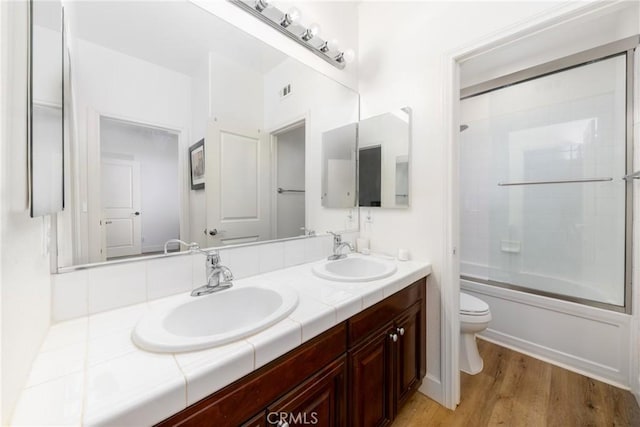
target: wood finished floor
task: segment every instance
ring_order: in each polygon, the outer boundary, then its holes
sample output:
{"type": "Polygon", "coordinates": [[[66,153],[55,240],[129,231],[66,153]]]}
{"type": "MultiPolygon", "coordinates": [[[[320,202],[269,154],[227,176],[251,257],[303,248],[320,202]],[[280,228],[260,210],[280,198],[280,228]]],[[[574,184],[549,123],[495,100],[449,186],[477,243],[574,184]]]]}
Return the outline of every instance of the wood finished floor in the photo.
{"type": "Polygon", "coordinates": [[[640,409],[631,393],[482,340],[478,340],[479,349],[484,361],[484,368],[481,373],[474,376],[461,373],[461,402],[456,411],[450,411],[420,393],[415,393],[399,413],[392,427],[423,426],[457,426],[472,427],[495,426],[517,427],[524,426],[582,427],[591,426],[640,426],[640,409]]]}

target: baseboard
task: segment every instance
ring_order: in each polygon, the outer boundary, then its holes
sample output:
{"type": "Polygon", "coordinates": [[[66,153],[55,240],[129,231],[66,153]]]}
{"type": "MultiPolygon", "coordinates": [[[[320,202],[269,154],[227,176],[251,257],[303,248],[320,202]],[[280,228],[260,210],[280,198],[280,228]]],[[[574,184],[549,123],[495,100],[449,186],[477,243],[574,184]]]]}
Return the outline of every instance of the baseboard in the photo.
{"type": "Polygon", "coordinates": [[[629,380],[622,377],[620,372],[613,368],[599,364],[574,356],[506,334],[488,328],[476,337],[524,354],[562,368],[626,390],[631,388],[624,382],[629,380]]]}
{"type": "Polygon", "coordinates": [[[446,406],[444,403],[444,395],[443,386],[440,380],[427,373],[422,384],[418,390],[420,392],[441,405],[446,406]]]}

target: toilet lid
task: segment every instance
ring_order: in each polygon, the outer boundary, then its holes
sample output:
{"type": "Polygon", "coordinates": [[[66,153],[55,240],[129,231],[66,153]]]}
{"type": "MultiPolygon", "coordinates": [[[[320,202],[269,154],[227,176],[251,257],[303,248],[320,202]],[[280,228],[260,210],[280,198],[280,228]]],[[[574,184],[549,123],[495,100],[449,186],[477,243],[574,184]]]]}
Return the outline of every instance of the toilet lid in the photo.
{"type": "Polygon", "coordinates": [[[460,313],[472,315],[478,315],[485,314],[489,312],[489,308],[488,304],[480,299],[466,293],[460,292],[460,313]]]}

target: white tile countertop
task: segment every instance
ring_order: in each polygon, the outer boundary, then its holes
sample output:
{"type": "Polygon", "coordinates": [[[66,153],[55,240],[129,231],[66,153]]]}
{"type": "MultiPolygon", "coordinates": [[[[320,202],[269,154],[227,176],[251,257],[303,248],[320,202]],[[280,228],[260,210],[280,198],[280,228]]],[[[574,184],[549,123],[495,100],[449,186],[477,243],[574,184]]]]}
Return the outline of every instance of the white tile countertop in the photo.
{"type": "Polygon", "coordinates": [[[151,353],[138,348],[131,340],[131,332],[140,318],[150,310],[160,310],[192,297],[186,293],[59,323],[51,327],[35,361],[12,418],[12,425],[152,425],[172,415],[264,365],[330,328],[431,273],[431,265],[425,262],[407,261],[397,263],[398,270],[391,276],[375,281],[355,283],[333,282],[316,277],[311,270],[314,262],[234,281],[234,287],[275,284],[288,286],[299,293],[298,307],[284,320],[250,337],[225,345],[200,351],[180,353],[151,353]]]}

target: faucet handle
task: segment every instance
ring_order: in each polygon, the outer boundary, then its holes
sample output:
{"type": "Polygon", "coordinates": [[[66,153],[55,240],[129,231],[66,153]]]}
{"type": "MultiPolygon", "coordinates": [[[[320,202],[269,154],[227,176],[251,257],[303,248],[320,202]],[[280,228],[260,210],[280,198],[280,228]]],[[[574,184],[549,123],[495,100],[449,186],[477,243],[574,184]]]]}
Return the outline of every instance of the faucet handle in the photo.
{"type": "Polygon", "coordinates": [[[341,234],[332,232],[333,231],[327,231],[327,233],[331,234],[333,237],[335,245],[336,244],[338,244],[342,242],[342,238],[341,234]]]}
{"type": "Polygon", "coordinates": [[[230,269],[226,267],[222,267],[222,269],[224,280],[225,282],[229,282],[233,280],[234,278],[233,274],[230,269]]]}
{"type": "Polygon", "coordinates": [[[220,262],[220,255],[218,250],[213,250],[209,251],[206,251],[207,257],[207,263],[209,263],[213,266],[217,266],[220,262]]]}

